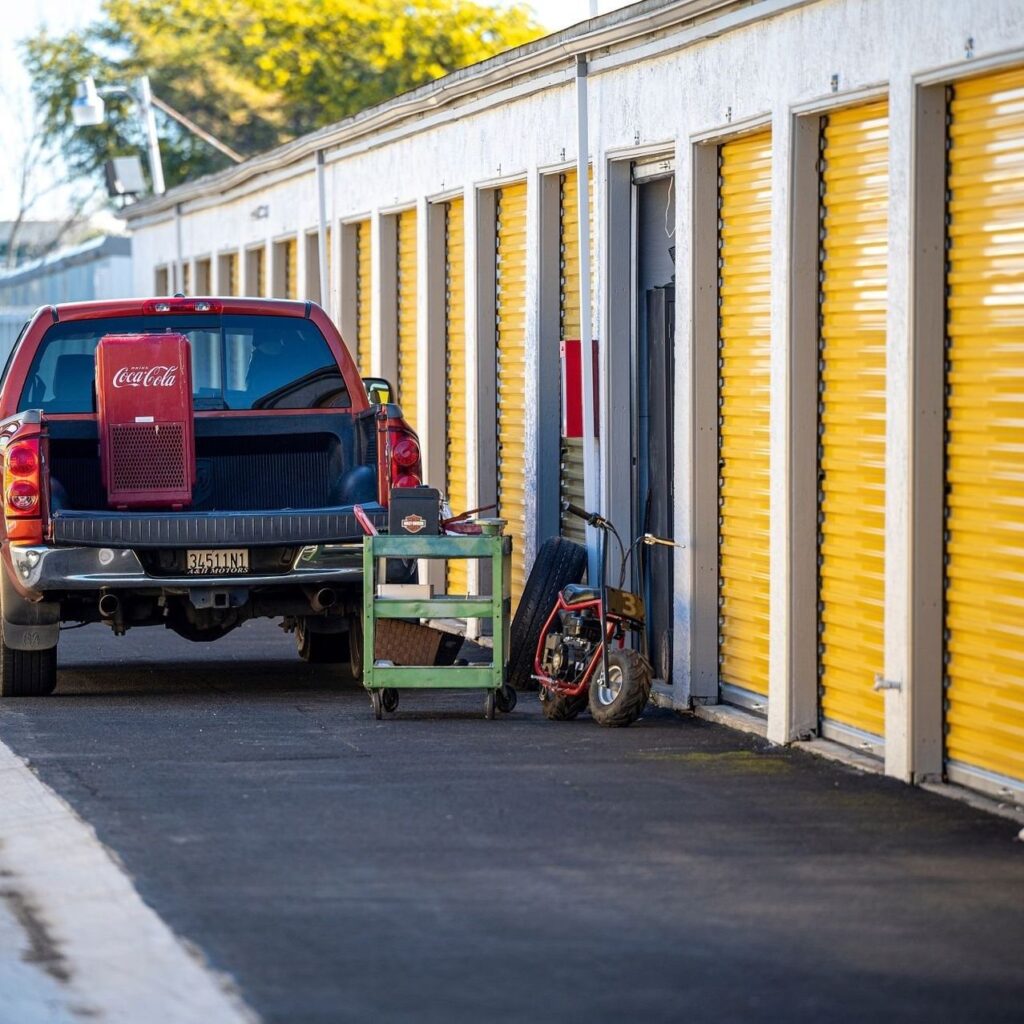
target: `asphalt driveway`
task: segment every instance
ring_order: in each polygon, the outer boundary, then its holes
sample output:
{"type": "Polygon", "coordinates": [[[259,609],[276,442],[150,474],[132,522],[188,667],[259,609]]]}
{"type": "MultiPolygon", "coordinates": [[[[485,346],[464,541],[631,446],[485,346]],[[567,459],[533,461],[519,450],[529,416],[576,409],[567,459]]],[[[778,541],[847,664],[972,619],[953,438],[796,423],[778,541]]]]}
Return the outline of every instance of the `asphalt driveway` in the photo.
{"type": "Polygon", "coordinates": [[[476,695],[407,694],[396,717],[377,723],[365,695],[334,672],[300,664],[290,638],[266,623],[248,625],[214,646],[193,645],[161,631],[139,630],[120,640],[92,627],[63,635],[59,692],[51,699],[6,702],[0,709],[0,736],[87,820],[125,865],[142,896],[173,929],[234,978],[247,1001],[265,1020],[287,1024],[352,1021],[1020,1021],[1024,1012],[1024,851],[1013,823],[934,795],[762,742],[725,728],[654,709],[627,731],[601,730],[585,719],[561,725],[544,721],[536,701],[525,696],[514,714],[487,723],[476,695]]]}

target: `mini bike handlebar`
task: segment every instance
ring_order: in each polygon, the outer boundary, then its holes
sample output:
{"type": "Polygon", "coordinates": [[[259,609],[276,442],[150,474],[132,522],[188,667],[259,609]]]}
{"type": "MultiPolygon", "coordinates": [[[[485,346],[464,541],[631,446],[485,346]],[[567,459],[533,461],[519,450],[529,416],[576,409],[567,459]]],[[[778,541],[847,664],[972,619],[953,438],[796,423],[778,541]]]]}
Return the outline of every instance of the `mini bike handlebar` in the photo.
{"type": "Polygon", "coordinates": [[[591,526],[602,529],[612,529],[612,524],[603,517],[596,513],[590,512],[572,503],[567,500],[563,499],[562,504],[563,509],[573,515],[584,520],[591,526]]]}

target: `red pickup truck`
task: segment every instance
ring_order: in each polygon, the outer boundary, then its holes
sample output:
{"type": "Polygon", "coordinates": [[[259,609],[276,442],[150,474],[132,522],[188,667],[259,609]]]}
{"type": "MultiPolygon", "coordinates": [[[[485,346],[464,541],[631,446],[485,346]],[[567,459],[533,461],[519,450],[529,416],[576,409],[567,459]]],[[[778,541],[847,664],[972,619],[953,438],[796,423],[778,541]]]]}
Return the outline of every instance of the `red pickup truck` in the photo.
{"type": "Polygon", "coordinates": [[[385,530],[390,489],[419,484],[422,473],[418,439],[395,405],[372,403],[338,331],[320,306],[300,301],[174,297],[43,306],[24,327],[4,369],[0,394],[0,453],[3,493],[0,586],[0,696],[47,695],[56,685],[56,651],[61,623],[105,622],[119,635],[134,626],[163,625],[194,641],[215,640],[252,617],[275,617],[295,633],[300,655],[314,661],[350,661],[357,675],[361,646],[361,529],[352,510],[358,503],[376,526],[385,530]],[[186,408],[177,426],[145,412],[184,378],[186,408]],[[126,408],[134,414],[125,425],[109,410],[126,408]],[[129,362],[99,358],[104,349],[129,362]],[[167,351],[185,353],[183,367],[167,351]]]}

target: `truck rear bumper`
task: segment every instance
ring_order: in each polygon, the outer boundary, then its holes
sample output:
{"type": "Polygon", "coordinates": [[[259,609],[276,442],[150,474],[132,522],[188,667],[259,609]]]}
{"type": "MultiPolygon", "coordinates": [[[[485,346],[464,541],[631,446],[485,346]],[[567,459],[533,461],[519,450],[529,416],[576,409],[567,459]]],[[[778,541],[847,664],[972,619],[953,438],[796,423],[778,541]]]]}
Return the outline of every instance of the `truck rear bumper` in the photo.
{"type": "MultiPolygon", "coordinates": [[[[143,549],[199,547],[246,547],[280,545],[308,545],[336,543],[340,540],[361,538],[362,531],[351,506],[321,509],[239,512],[198,512],[191,510],[175,512],[57,510],[51,518],[52,539],[58,544],[117,549],[143,549]]],[[[386,528],[387,511],[375,502],[365,504],[362,509],[379,530],[386,528]]]]}
{"type": "Polygon", "coordinates": [[[263,575],[255,573],[212,575],[155,575],[147,573],[135,551],[123,548],[87,547],[9,546],[12,564],[20,587],[29,592],[29,600],[38,600],[48,593],[127,589],[165,590],[174,588],[288,586],[327,583],[358,583],[362,577],[362,545],[358,542],[307,545],[300,549],[291,568],[286,572],[263,575]]]}

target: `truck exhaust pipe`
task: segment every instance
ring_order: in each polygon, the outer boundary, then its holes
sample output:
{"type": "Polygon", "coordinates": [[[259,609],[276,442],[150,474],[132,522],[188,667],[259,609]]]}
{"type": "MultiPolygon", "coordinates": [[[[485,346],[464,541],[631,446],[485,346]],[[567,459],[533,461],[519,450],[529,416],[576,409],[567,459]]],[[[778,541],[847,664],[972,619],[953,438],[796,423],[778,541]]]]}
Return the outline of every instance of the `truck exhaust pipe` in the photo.
{"type": "Polygon", "coordinates": [[[314,610],[319,612],[328,609],[336,603],[337,599],[336,592],[331,588],[325,587],[316,591],[311,600],[311,604],[314,610]]]}
{"type": "Polygon", "coordinates": [[[99,612],[103,618],[108,619],[116,617],[120,609],[120,600],[115,594],[109,593],[105,593],[100,596],[98,604],[99,612]]]}

